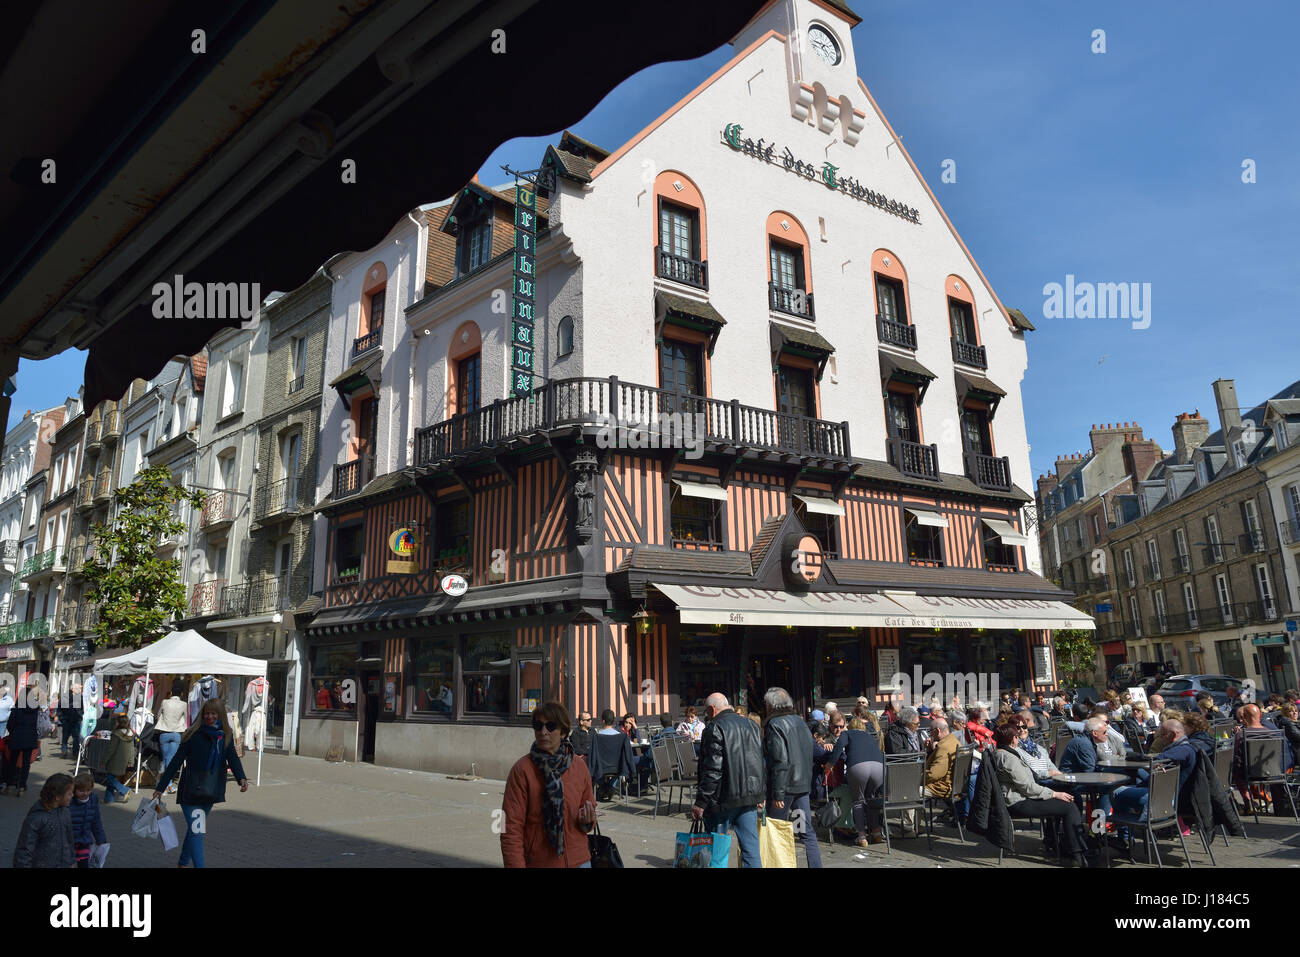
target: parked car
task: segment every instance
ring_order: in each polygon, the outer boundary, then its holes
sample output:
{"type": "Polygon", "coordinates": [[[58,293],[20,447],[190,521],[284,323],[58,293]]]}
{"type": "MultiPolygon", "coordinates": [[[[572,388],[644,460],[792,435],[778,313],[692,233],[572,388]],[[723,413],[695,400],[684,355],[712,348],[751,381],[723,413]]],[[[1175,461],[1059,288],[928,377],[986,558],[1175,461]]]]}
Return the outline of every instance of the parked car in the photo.
{"type": "Polygon", "coordinates": [[[1202,691],[1210,693],[1218,707],[1226,713],[1230,699],[1227,693],[1229,686],[1240,689],[1245,679],[1224,675],[1210,674],[1198,675],[1174,675],[1167,678],[1161,683],[1157,691],[1164,699],[1167,706],[1188,710],[1195,705],[1195,696],[1202,691]]]}
{"type": "Polygon", "coordinates": [[[1143,688],[1149,698],[1165,678],[1173,673],[1173,669],[1159,663],[1145,662],[1126,662],[1118,665],[1113,669],[1107,686],[1111,690],[1122,691],[1135,687],[1143,688]]]}

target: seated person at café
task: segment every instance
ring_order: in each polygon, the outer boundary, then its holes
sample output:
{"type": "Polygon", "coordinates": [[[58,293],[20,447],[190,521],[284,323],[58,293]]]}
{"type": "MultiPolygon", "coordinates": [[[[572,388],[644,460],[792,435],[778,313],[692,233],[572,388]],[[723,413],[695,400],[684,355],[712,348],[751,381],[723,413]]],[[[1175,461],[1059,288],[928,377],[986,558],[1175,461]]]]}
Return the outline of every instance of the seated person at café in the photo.
{"type": "Polygon", "coordinates": [[[1300,724],[1297,720],[1298,716],[1298,711],[1296,703],[1285,701],[1279,706],[1275,723],[1279,730],[1283,731],[1292,751],[1294,761],[1300,760],[1300,724]]]}
{"type": "Polygon", "coordinates": [[[619,728],[613,727],[616,720],[615,712],[608,708],[603,710],[601,714],[602,728],[595,733],[605,735],[622,733],[619,728]]]}
{"type": "MultiPolygon", "coordinates": [[[[1277,734],[1277,730],[1264,724],[1261,719],[1261,708],[1253,703],[1243,703],[1238,710],[1240,726],[1237,730],[1233,744],[1232,772],[1232,784],[1237,787],[1248,807],[1253,807],[1260,811],[1267,811],[1270,800],[1263,787],[1258,787],[1255,795],[1250,794],[1245,763],[1245,737],[1277,734]]],[[[1283,742],[1282,768],[1291,768],[1294,758],[1284,735],[1283,742]]],[[[1274,791],[1282,796],[1285,804],[1285,795],[1275,787],[1274,791]]],[[[1282,813],[1279,806],[1277,812],[1282,813]]],[[[1272,803],[1277,804],[1275,798],[1272,803]]]]}
{"type": "Polygon", "coordinates": [[[968,742],[976,745],[981,749],[991,746],[993,741],[992,729],[987,726],[988,716],[988,708],[981,703],[977,703],[967,714],[966,730],[968,742]]]}
{"type": "Polygon", "coordinates": [[[1031,723],[1026,711],[1022,710],[1019,714],[1010,719],[1017,723],[1018,727],[1014,747],[1020,753],[1039,779],[1056,776],[1062,773],[1053,763],[1045,748],[1036,744],[1030,737],[1031,723]]]}
{"type": "Polygon", "coordinates": [[[952,796],[954,762],[959,745],[956,737],[950,733],[946,719],[936,717],[931,724],[931,733],[925,767],[923,795],[927,797],[946,798],[952,796]]]}
{"type": "Polygon", "coordinates": [[[1076,735],[1087,734],[1084,724],[1090,714],[1090,710],[1083,703],[1076,701],[1072,706],[1070,710],[1070,717],[1065,723],[1067,728],[1076,735]]]}
{"type": "MultiPolygon", "coordinates": [[[[1195,769],[1198,749],[1186,736],[1184,724],[1176,720],[1170,720],[1163,723],[1155,735],[1160,748],[1161,761],[1172,761],[1179,766],[1178,794],[1180,794],[1191,773],[1195,769]]],[[[1139,817],[1146,809],[1149,797],[1149,788],[1146,782],[1133,785],[1126,785],[1115,789],[1111,796],[1114,811],[1139,817]]]]}
{"type": "Polygon", "coordinates": [[[692,706],[687,706],[684,719],[677,727],[678,734],[688,737],[694,742],[698,743],[705,727],[704,722],[699,719],[696,708],[692,706]]]}
{"type": "Polygon", "coordinates": [[[1014,743],[1020,727],[1019,722],[1010,721],[998,727],[993,734],[997,749],[991,753],[989,764],[996,772],[1009,812],[1012,816],[1062,819],[1066,867],[1085,867],[1082,818],[1071,794],[1052,790],[1038,783],[1032,770],[1015,748],[1014,743]]]}
{"type": "Polygon", "coordinates": [[[885,735],[885,754],[919,753],[923,748],[919,736],[920,719],[918,711],[910,706],[905,705],[898,709],[896,721],[890,726],[885,735]]]}
{"type": "Polygon", "coordinates": [[[578,726],[571,731],[569,738],[575,753],[585,758],[591,754],[593,730],[591,713],[585,709],[579,713],[578,726]]]}
{"type": "Polygon", "coordinates": [[[646,790],[654,777],[654,765],[652,748],[678,733],[669,713],[665,713],[660,716],[661,728],[650,738],[650,746],[637,760],[636,768],[638,772],[639,784],[642,791],[646,790]]]}

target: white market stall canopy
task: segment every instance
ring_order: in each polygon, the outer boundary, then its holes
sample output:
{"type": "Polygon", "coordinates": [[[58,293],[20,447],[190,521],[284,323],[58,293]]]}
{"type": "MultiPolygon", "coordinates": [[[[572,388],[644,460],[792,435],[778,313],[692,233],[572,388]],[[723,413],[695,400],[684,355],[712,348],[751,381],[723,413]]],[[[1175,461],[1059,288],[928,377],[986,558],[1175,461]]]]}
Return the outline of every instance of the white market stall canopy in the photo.
{"type": "Polygon", "coordinates": [[[1062,602],[1049,600],[923,596],[903,592],[867,593],[820,592],[797,593],[767,589],[657,584],[651,585],[677,606],[682,624],[713,624],[779,626],[920,628],[935,629],[1095,629],[1093,618],[1062,602]]]}
{"type": "Polygon", "coordinates": [[[214,645],[192,629],[169,634],[154,643],[123,655],[94,662],[95,674],[114,675],[161,674],[184,675],[194,674],[233,675],[266,675],[267,661],[244,657],[224,650],[214,645]]]}

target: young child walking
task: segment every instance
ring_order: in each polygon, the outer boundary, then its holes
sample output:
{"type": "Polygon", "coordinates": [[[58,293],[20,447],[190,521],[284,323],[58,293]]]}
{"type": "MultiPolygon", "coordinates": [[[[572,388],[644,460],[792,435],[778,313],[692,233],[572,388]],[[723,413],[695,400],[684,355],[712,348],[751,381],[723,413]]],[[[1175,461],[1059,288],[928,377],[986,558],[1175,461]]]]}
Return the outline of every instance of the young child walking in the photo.
{"type": "Polygon", "coordinates": [[[74,778],[74,797],[69,807],[73,828],[73,838],[77,868],[88,868],[92,847],[97,844],[109,843],[103,827],[99,798],[94,794],[95,782],[91,771],[83,770],[74,778]]]}
{"type": "Polygon", "coordinates": [[[56,773],[45,782],[38,801],[30,809],[20,828],[13,859],[13,868],[70,868],[75,866],[73,829],[69,806],[73,798],[74,786],[73,778],[66,774],[56,773]]]}

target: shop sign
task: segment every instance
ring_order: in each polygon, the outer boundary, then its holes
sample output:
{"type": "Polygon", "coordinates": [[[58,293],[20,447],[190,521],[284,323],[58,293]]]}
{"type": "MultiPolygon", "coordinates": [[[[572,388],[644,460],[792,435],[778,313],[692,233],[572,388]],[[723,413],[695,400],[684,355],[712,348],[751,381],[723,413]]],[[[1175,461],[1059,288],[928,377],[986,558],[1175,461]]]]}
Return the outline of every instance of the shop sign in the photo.
{"type": "Polygon", "coordinates": [[[1114,606],[1110,603],[1103,603],[1095,605],[1095,613],[1100,614],[1111,612],[1114,606]]]}
{"type": "Polygon", "coordinates": [[[512,291],[511,394],[515,396],[530,395],[534,385],[534,325],[536,318],[536,249],[537,217],[536,210],[537,184],[516,174],[515,189],[515,233],[513,286],[512,291]]]}
{"type": "Polygon", "coordinates": [[[1050,649],[1046,646],[1034,646],[1032,650],[1034,674],[1034,680],[1036,684],[1049,684],[1051,680],[1051,658],[1050,649]]]}
{"type": "Polygon", "coordinates": [[[1300,629],[1300,622],[1293,620],[1288,620],[1285,624],[1287,632],[1295,632],[1300,629]]]}
{"type": "Polygon", "coordinates": [[[899,652],[898,648],[877,648],[877,664],[878,692],[895,692],[899,690],[899,684],[897,680],[901,674],[899,652]]]}
{"type": "Polygon", "coordinates": [[[34,644],[33,642],[24,642],[17,644],[11,644],[7,646],[7,659],[13,661],[35,661],[37,657],[34,644]]]}
{"type": "Polygon", "coordinates": [[[388,545],[392,554],[397,557],[388,559],[386,568],[387,574],[413,574],[419,572],[419,563],[417,558],[418,542],[414,530],[408,527],[402,527],[395,530],[388,538],[388,545]]]}
{"type": "Polygon", "coordinates": [[[743,127],[736,123],[728,123],[722,131],[722,143],[733,150],[774,165],[779,163],[784,169],[809,180],[818,180],[825,186],[913,223],[919,224],[919,211],[864,186],[854,178],[837,175],[840,168],[825,160],[819,164],[805,162],[796,158],[788,147],[783,147],[780,156],[776,155],[777,146],[761,138],[756,142],[747,137],[741,138],[743,127]]]}
{"type": "Polygon", "coordinates": [[[93,652],[93,645],[90,639],[83,638],[74,640],[71,646],[72,651],[71,656],[72,660],[79,660],[90,657],[93,652]]]}
{"type": "Polygon", "coordinates": [[[468,588],[468,584],[465,578],[459,575],[451,574],[441,578],[440,587],[442,591],[451,597],[459,597],[465,594],[468,588]]]}
{"type": "Polygon", "coordinates": [[[823,568],[823,554],[819,541],[812,535],[796,532],[785,536],[785,547],[784,578],[787,586],[793,590],[804,590],[820,578],[823,568]]]}

